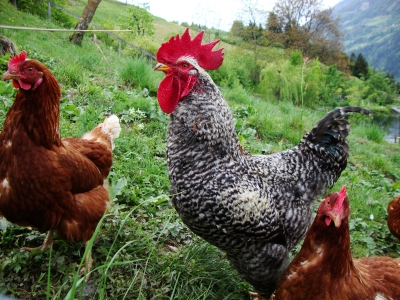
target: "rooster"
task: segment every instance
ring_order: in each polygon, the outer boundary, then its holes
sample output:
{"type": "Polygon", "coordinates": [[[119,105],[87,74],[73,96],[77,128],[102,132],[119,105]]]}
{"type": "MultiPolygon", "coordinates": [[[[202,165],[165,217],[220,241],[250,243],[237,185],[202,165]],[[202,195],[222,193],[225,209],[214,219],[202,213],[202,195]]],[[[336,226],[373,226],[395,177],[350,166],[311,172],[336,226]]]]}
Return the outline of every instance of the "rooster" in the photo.
{"type": "Polygon", "coordinates": [[[387,257],[366,257],[353,260],[350,249],[350,235],[348,222],[350,211],[348,198],[345,185],[340,191],[329,194],[321,203],[314,221],[307,233],[304,242],[300,251],[291,263],[280,280],[276,292],[276,300],[315,299],[339,299],[356,300],[363,299],[367,300],[380,299],[400,299],[400,258],[395,259],[387,257]]]}
{"type": "MultiPolygon", "coordinates": [[[[75,138],[61,139],[59,126],[61,90],[56,79],[46,66],[35,60],[25,58],[28,54],[24,51],[9,60],[7,72],[2,75],[2,80],[12,80],[14,87],[18,89],[15,101],[8,112],[0,136],[0,212],[7,220],[20,226],[31,227],[41,232],[48,232],[43,244],[38,249],[43,251],[51,247],[53,232],[57,233],[63,240],[74,242],[87,242],[92,236],[107,207],[109,195],[104,183],[112,165],[112,151],[114,139],[118,137],[121,130],[117,116],[113,115],[105,119],[105,121],[79,139],[75,138]]],[[[91,255],[86,256],[86,267],[89,272],[91,265],[91,255]]],[[[37,248],[22,248],[30,251],[37,248]]]]}
{"type": "Polygon", "coordinates": [[[400,239],[400,196],[397,196],[389,203],[387,211],[388,212],[387,223],[389,229],[392,234],[399,239],[400,239]]]}
{"type": "Polygon", "coordinates": [[[305,234],[311,222],[310,202],[334,184],[346,166],[349,146],[346,137],[349,132],[349,124],[345,117],[348,112],[370,113],[366,110],[358,107],[345,107],[336,109],[325,115],[309,133],[305,134],[300,143],[292,149],[266,156],[247,154],[239,143],[230,108],[206,70],[218,69],[223,61],[222,49],[212,51],[218,41],[202,44],[203,31],[191,40],[188,29],[180,36],[173,37],[158,49],[155,70],[162,71],[167,75],[159,84],[158,95],[159,105],[165,113],[170,114],[167,145],[167,155],[173,205],[186,225],[195,233],[210,243],[226,252],[228,258],[241,275],[265,298],[270,298],[280,277],[289,263],[289,252],[305,234]]]}

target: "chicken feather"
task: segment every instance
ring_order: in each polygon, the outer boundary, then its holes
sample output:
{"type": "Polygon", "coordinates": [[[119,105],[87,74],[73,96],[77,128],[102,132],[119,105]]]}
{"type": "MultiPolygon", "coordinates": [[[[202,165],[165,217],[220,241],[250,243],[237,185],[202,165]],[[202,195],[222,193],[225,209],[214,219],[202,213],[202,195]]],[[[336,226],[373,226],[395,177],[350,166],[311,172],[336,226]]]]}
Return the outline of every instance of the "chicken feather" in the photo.
{"type": "Polygon", "coordinates": [[[172,38],[161,46],[157,54],[158,63],[154,69],[166,73],[166,78],[159,84],[158,97],[161,108],[171,115],[168,130],[167,155],[173,205],[186,225],[195,233],[225,252],[232,263],[242,276],[266,299],[271,296],[281,275],[289,263],[288,253],[304,236],[311,222],[311,202],[334,184],[346,166],[349,146],[346,138],[349,132],[349,122],[345,117],[351,112],[369,114],[368,110],[357,107],[344,107],[335,109],[324,116],[309,133],[305,134],[299,144],[292,149],[269,155],[250,155],[244,151],[238,139],[231,111],[220,91],[202,66],[202,62],[210,52],[213,56],[212,70],[218,68],[223,61],[215,58],[216,54],[223,55],[220,50],[212,51],[210,47],[201,48],[198,36],[191,40],[187,29],[182,37],[172,38]],[[192,46],[199,51],[198,55],[192,50],[188,56],[184,51],[192,46]],[[182,48],[182,41],[190,44],[182,48]]]}
{"type": "Polygon", "coordinates": [[[61,139],[59,127],[61,90],[53,74],[40,62],[26,58],[26,51],[9,60],[8,71],[2,76],[2,80],[12,80],[14,85],[18,90],[15,101],[8,112],[0,136],[0,214],[13,223],[34,228],[41,232],[50,232],[41,248],[43,250],[52,245],[51,233],[55,230],[65,241],[86,242],[91,238],[98,223],[106,210],[109,196],[104,183],[112,165],[112,151],[114,139],[118,137],[120,130],[119,119],[115,116],[110,116],[81,139],[73,138],[61,139]]]}
{"type": "Polygon", "coordinates": [[[349,214],[349,203],[344,186],[339,193],[335,192],[328,195],[322,202],[313,223],[308,231],[301,249],[289,266],[280,280],[276,292],[276,300],[309,300],[330,299],[353,300],[363,299],[367,300],[382,299],[400,299],[400,258],[380,257],[367,257],[356,259],[352,257],[350,249],[349,214]],[[340,197],[344,199],[343,204],[337,204],[340,197]],[[335,214],[332,212],[336,208],[335,214]]]}

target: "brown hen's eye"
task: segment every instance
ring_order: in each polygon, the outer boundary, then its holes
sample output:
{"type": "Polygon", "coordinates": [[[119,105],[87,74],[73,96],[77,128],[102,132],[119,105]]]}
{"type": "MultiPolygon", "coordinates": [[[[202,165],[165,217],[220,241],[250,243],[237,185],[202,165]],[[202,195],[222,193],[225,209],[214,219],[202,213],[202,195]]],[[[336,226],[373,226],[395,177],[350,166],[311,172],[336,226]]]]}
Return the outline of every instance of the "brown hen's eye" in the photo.
{"type": "Polygon", "coordinates": [[[29,67],[27,71],[29,72],[32,72],[33,70],[33,68],[31,67],[30,68],[29,67]]]}

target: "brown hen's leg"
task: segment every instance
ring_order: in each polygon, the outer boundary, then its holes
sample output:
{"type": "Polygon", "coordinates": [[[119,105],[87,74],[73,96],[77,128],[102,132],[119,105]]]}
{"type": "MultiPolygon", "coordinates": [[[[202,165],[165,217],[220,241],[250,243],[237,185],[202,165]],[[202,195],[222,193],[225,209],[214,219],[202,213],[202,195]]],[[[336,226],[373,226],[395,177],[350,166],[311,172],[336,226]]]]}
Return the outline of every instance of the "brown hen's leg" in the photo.
{"type": "MultiPolygon", "coordinates": [[[[253,300],[266,300],[265,298],[261,297],[259,293],[255,292],[249,292],[249,293],[253,300]]],[[[273,294],[272,294],[269,300],[273,300],[275,299],[275,295],[273,294]]]]}
{"type": "MultiPolygon", "coordinates": [[[[85,280],[86,282],[89,280],[90,276],[90,272],[92,268],[93,261],[92,256],[92,250],[90,249],[87,254],[85,259],[85,263],[83,267],[81,268],[80,273],[82,275],[86,274],[86,278],[85,280]]],[[[87,248],[89,243],[89,241],[88,240],[85,244],[85,248],[87,248]]]]}
{"type": "Polygon", "coordinates": [[[21,249],[28,251],[39,250],[43,251],[48,249],[52,246],[53,242],[53,234],[54,230],[49,230],[42,245],[38,247],[33,248],[27,247],[22,247],[21,249]]]}

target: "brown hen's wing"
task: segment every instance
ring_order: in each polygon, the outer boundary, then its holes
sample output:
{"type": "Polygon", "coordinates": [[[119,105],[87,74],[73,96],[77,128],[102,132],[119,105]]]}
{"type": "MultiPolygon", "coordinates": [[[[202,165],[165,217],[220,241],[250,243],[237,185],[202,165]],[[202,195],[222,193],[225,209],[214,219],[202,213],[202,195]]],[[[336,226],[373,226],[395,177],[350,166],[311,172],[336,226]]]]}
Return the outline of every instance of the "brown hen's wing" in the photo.
{"type": "MultiPolygon", "coordinates": [[[[106,161],[103,165],[103,172],[110,170],[111,164],[111,151],[100,144],[88,141],[79,143],[77,139],[75,142],[64,144],[66,152],[64,155],[59,155],[60,164],[62,165],[59,176],[67,175],[68,181],[61,183],[61,187],[65,189],[64,194],[58,199],[54,199],[61,208],[55,212],[59,215],[60,220],[57,226],[57,232],[62,238],[68,241],[87,241],[92,235],[99,221],[105,212],[109,198],[108,191],[103,185],[105,176],[100,171],[95,161],[90,159],[90,157],[97,159],[97,163],[106,161]],[[75,148],[80,144],[83,152],[87,152],[87,156],[83,154],[75,148]],[[87,144],[91,146],[82,147],[87,144]],[[93,151],[89,150],[93,147],[93,151]]],[[[60,181],[55,173],[58,183],[60,181]]]]}
{"type": "Polygon", "coordinates": [[[111,115],[104,120],[104,122],[100,124],[90,131],[84,134],[83,138],[79,139],[67,138],[63,140],[64,144],[75,149],[94,163],[102,174],[104,178],[107,177],[112,164],[112,150],[114,147],[114,139],[119,136],[121,129],[118,117],[114,115],[111,115]]]}
{"type": "Polygon", "coordinates": [[[96,142],[90,140],[69,138],[66,138],[62,140],[66,148],[72,148],[78,152],[93,163],[97,167],[103,178],[106,178],[109,172],[112,165],[112,154],[111,147],[109,147],[104,144],[96,142]]]}
{"type": "Polygon", "coordinates": [[[375,292],[375,295],[371,295],[371,299],[400,299],[400,258],[395,259],[388,257],[366,257],[358,259],[354,259],[354,265],[363,275],[364,279],[363,284],[375,292]],[[381,298],[377,298],[379,294],[381,298]]]}

